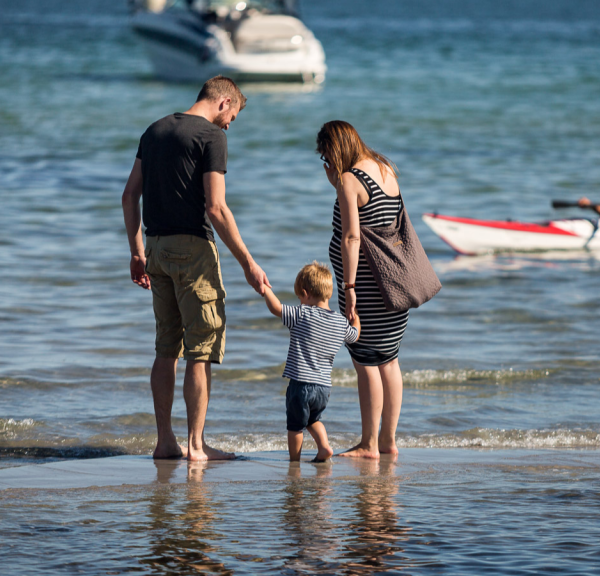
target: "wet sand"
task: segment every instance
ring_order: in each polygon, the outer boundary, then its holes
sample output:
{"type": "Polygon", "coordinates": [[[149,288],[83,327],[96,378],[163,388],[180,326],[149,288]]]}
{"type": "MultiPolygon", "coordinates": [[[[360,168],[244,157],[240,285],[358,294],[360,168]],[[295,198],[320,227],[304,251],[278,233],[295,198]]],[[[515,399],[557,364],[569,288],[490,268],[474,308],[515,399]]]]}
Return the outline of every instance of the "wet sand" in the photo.
{"type": "Polygon", "coordinates": [[[0,470],[0,489],[67,489],[130,485],[142,486],[157,482],[179,484],[195,480],[210,483],[267,482],[286,482],[291,478],[310,477],[329,478],[333,480],[387,476],[407,479],[425,473],[470,474],[473,468],[483,467],[530,470],[536,468],[581,467],[600,472],[600,451],[557,451],[494,450],[478,451],[459,449],[446,450],[406,449],[397,459],[384,455],[380,461],[335,457],[327,463],[311,463],[312,453],[306,455],[301,463],[290,463],[284,451],[254,453],[239,456],[235,461],[188,462],[182,459],[154,460],[149,456],[122,456],[21,466],[0,470]]]}
{"type": "Polygon", "coordinates": [[[546,574],[557,570],[566,575],[587,574],[597,560],[600,451],[511,450],[493,451],[422,449],[404,449],[396,462],[390,456],[374,461],[334,458],[332,463],[314,464],[307,462],[315,453],[306,453],[303,463],[289,463],[285,451],[250,453],[232,462],[189,463],[181,460],[153,461],[150,456],[124,456],[20,466],[0,470],[0,552],[3,574],[135,574],[311,574],[440,574],[546,574]]]}

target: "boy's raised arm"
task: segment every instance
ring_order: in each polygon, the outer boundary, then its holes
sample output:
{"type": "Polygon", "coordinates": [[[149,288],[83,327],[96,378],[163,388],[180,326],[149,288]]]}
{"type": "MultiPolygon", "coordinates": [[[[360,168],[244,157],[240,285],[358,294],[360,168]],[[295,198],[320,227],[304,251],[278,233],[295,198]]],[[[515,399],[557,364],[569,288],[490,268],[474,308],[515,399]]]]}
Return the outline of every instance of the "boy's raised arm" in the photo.
{"type": "Polygon", "coordinates": [[[265,289],[264,296],[267,306],[270,312],[274,315],[280,318],[282,317],[282,306],[279,300],[268,286],[264,285],[265,289]]]}

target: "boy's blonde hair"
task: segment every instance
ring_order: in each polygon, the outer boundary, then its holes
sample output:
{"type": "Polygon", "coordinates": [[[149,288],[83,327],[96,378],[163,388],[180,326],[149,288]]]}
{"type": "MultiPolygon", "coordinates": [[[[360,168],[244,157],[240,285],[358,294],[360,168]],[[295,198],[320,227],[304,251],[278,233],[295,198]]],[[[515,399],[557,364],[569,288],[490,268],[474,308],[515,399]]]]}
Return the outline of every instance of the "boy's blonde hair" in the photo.
{"type": "Polygon", "coordinates": [[[312,263],[304,266],[297,275],[294,286],[295,295],[300,296],[303,290],[310,296],[318,298],[322,300],[327,300],[332,297],[333,289],[333,284],[332,275],[327,265],[314,261],[312,263]]]}

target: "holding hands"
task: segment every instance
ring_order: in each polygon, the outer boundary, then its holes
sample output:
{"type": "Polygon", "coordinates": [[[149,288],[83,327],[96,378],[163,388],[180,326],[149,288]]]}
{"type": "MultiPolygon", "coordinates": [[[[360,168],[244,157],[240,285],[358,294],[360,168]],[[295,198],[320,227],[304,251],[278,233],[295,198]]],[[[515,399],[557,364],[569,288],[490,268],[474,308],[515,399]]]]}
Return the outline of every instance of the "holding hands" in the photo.
{"type": "Polygon", "coordinates": [[[258,264],[252,260],[244,269],[245,278],[248,283],[256,292],[264,297],[266,288],[272,288],[266,274],[258,264]]]}

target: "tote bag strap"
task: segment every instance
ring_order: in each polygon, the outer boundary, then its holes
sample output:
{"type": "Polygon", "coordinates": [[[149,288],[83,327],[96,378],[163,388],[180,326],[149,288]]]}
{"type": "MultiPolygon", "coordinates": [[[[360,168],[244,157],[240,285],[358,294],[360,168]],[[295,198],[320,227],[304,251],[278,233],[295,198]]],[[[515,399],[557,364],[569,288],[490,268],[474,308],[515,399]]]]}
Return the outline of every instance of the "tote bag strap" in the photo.
{"type": "Polygon", "coordinates": [[[401,207],[397,214],[394,227],[398,229],[399,231],[400,227],[402,213],[406,211],[405,203],[401,192],[399,188],[399,196],[401,203],[401,207]]]}

